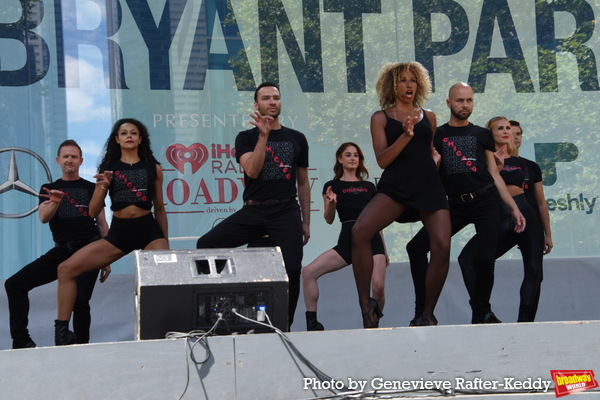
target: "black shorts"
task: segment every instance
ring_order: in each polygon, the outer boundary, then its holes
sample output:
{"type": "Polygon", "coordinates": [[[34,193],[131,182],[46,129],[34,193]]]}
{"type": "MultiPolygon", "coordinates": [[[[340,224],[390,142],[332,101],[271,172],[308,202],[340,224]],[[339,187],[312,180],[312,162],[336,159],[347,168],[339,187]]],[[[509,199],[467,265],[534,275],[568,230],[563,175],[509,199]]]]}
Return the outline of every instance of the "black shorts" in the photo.
{"type": "MultiPolygon", "coordinates": [[[[338,244],[333,248],[348,264],[352,264],[352,228],[354,225],[355,221],[347,221],[342,224],[342,228],[338,240],[338,244]]],[[[385,254],[384,245],[380,233],[377,233],[371,241],[372,255],[385,254]]]]}
{"type": "Polygon", "coordinates": [[[113,216],[110,228],[108,234],[104,239],[122,251],[127,254],[136,249],[142,249],[156,239],[165,238],[161,228],[151,213],[138,218],[126,219],[118,218],[113,216]]]}

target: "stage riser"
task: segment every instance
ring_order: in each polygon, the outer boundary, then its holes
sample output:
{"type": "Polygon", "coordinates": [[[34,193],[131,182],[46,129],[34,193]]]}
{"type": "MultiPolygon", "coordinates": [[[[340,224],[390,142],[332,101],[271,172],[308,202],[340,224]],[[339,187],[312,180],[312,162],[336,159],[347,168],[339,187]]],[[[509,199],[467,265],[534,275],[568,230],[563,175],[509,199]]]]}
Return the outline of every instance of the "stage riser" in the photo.
{"type": "MultiPolygon", "coordinates": [[[[440,381],[501,381],[515,377],[515,381],[536,380],[551,381],[550,370],[563,369],[600,370],[600,321],[486,325],[474,326],[468,325],[288,333],[289,338],[312,363],[335,380],[354,381],[440,381]]],[[[2,351],[0,356],[2,399],[178,399],[186,386],[186,360],[184,339],[173,340],[155,340],[2,351]]],[[[184,399],[246,400],[265,399],[305,399],[329,395],[329,391],[303,389],[303,379],[316,376],[290,352],[276,334],[245,335],[212,337],[208,339],[211,355],[207,362],[197,368],[191,364],[189,386],[184,399]]],[[[487,395],[477,395],[478,399],[507,399],[506,395],[493,392],[487,395]]],[[[546,393],[524,396],[532,399],[556,397],[551,389],[546,393]]],[[[600,398],[600,392],[581,392],[578,398],[600,398]]],[[[204,359],[206,349],[196,345],[196,360],[204,359]]]]}

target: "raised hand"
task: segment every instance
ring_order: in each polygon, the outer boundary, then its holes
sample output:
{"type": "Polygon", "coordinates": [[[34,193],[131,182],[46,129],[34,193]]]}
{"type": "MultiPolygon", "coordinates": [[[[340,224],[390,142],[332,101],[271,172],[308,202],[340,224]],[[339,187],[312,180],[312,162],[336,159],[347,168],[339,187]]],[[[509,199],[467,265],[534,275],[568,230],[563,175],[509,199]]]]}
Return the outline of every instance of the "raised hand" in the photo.
{"type": "Polygon", "coordinates": [[[94,175],[94,177],[96,180],[96,185],[101,187],[106,190],[110,186],[113,176],[113,171],[103,171],[105,172],[94,175]]]}
{"type": "Polygon", "coordinates": [[[504,165],[504,161],[507,155],[508,155],[507,151],[506,146],[503,146],[495,152],[493,153],[496,164],[498,171],[501,171],[504,165]]]}
{"type": "Polygon", "coordinates": [[[332,188],[333,187],[329,186],[326,191],[325,195],[328,201],[336,203],[337,201],[337,194],[333,192],[332,188]]]}
{"type": "Polygon", "coordinates": [[[60,190],[56,190],[56,189],[51,190],[45,187],[43,187],[43,189],[47,194],[40,193],[39,196],[42,197],[47,198],[52,202],[56,203],[60,203],[65,193],[60,190]]]}
{"type": "Polygon", "coordinates": [[[415,116],[409,115],[406,121],[403,125],[404,133],[409,136],[412,137],[414,136],[414,126],[418,121],[420,116],[414,115],[415,116]]]}
{"type": "Polygon", "coordinates": [[[256,111],[250,115],[254,121],[249,121],[249,123],[257,127],[261,135],[268,135],[273,128],[273,124],[275,120],[272,116],[263,116],[257,111],[256,111]]]}

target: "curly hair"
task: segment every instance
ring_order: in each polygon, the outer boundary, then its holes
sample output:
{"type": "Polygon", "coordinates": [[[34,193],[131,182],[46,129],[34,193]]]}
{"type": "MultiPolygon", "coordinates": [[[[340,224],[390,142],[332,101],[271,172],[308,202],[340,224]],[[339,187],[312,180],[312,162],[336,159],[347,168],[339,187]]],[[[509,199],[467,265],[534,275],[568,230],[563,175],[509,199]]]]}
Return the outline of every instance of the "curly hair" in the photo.
{"type": "MultiPolygon", "coordinates": [[[[497,116],[492,118],[487,122],[486,127],[488,129],[491,131],[495,125],[498,121],[505,120],[510,123],[510,122],[507,117],[501,116],[497,116]]],[[[511,135],[511,139],[507,145],[507,150],[508,154],[512,156],[516,154],[516,150],[513,144],[512,137],[512,132],[511,135]]]]}
{"type": "Polygon", "coordinates": [[[410,71],[415,75],[418,86],[413,102],[416,107],[422,107],[432,91],[432,86],[428,71],[423,65],[418,62],[406,62],[402,63],[388,63],[384,64],[380,71],[376,84],[376,91],[378,95],[380,105],[382,109],[386,109],[395,105],[395,95],[397,79],[402,72],[406,71],[410,71]]]}
{"type": "Polygon", "coordinates": [[[128,123],[136,126],[142,139],[140,144],[138,147],[138,155],[142,161],[152,161],[160,164],[155,158],[151,149],[151,144],[148,129],[142,122],[132,118],[124,118],[115,122],[112,128],[110,135],[105,143],[103,151],[104,155],[97,171],[102,174],[113,162],[120,160],[121,156],[121,150],[120,146],[115,139],[117,138],[121,125],[128,123]]]}
{"type": "Polygon", "coordinates": [[[338,161],[339,158],[341,158],[343,153],[348,147],[353,146],[356,148],[359,156],[359,161],[358,166],[356,170],[356,177],[361,181],[369,177],[368,169],[364,165],[364,156],[362,151],[360,147],[356,144],[352,142],[345,142],[340,146],[336,152],[335,163],[333,169],[335,175],[333,180],[340,179],[343,175],[343,166],[338,161]]]}

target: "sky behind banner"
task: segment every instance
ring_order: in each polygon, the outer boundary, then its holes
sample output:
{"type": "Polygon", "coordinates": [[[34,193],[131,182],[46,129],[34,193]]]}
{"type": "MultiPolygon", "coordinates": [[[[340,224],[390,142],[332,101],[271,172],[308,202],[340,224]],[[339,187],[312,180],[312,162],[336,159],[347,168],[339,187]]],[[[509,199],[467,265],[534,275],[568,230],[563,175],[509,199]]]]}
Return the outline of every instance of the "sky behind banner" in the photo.
{"type": "MultiPolygon", "coordinates": [[[[356,141],[364,150],[372,181],[382,173],[375,162],[370,139],[369,116],[379,108],[373,85],[384,62],[419,60],[429,69],[436,90],[425,105],[436,113],[440,124],[449,119],[445,100],[449,87],[458,80],[470,83],[476,92],[472,121],[480,125],[499,114],[521,122],[525,133],[521,155],[537,161],[543,169],[545,190],[551,216],[555,248],[548,257],[597,257],[599,245],[597,200],[599,196],[598,156],[600,149],[596,113],[599,96],[597,57],[600,51],[596,17],[600,10],[600,0],[463,0],[394,0],[203,0],[0,0],[0,182],[9,182],[0,192],[0,216],[2,243],[0,278],[6,278],[53,245],[48,227],[40,223],[35,212],[37,198],[31,194],[45,182],[59,178],[60,171],[54,160],[59,143],[70,137],[78,141],[84,150],[83,176],[91,181],[112,123],[122,117],[137,117],[150,128],[153,149],[164,170],[164,191],[173,248],[194,248],[195,239],[242,206],[243,174],[235,160],[234,141],[238,132],[248,128],[254,88],[265,79],[279,82],[282,95],[282,124],[303,131],[309,142],[312,207],[311,240],[305,250],[305,265],[336,243],[339,223],[328,226],[322,218],[322,186],[331,177],[335,150],[343,141],[356,141]],[[15,166],[20,180],[33,190],[14,190],[15,166]]],[[[407,261],[404,245],[421,228],[420,224],[393,224],[384,233],[392,261],[407,261]]],[[[452,240],[453,260],[473,232],[469,229],[452,240]]],[[[132,259],[126,257],[116,272],[133,272],[132,259]]],[[[520,256],[514,250],[507,257],[520,256]]]]}

